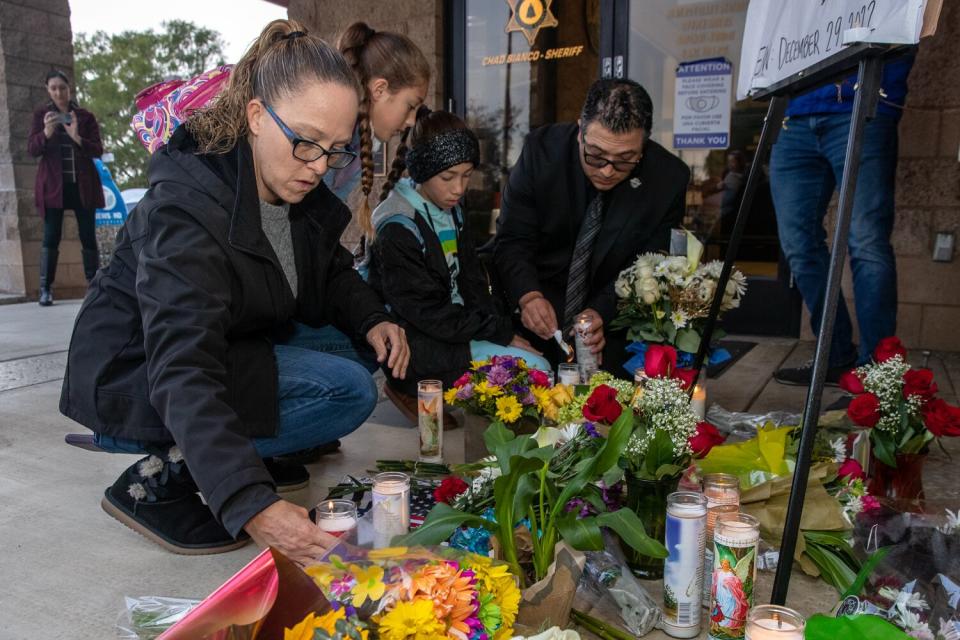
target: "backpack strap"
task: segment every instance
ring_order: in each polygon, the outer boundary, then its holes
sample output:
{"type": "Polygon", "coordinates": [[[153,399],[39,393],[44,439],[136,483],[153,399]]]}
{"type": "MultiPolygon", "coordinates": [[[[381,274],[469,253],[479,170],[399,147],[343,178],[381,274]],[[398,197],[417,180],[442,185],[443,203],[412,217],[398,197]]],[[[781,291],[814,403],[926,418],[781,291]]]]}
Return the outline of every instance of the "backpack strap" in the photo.
{"type": "Polygon", "coordinates": [[[421,249],[425,254],[425,244],[420,230],[413,219],[403,214],[398,213],[390,216],[381,221],[376,228],[378,234],[387,224],[399,224],[413,233],[421,247],[421,249]]]}

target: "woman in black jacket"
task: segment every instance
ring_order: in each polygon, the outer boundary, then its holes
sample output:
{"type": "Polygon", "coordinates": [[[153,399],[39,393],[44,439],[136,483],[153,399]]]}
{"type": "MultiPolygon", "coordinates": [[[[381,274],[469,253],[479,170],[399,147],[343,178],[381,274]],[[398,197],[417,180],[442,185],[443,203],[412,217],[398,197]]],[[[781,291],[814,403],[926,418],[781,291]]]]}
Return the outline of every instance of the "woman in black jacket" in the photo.
{"type": "Polygon", "coordinates": [[[365,337],[392,374],[403,379],[409,354],[404,334],[390,319],[380,300],[352,268],[352,257],[338,242],[351,213],[320,181],[327,168],[347,166],[355,157],[347,148],[359,106],[357,81],[340,54],[290,20],[272,21],[236,66],[227,89],[213,104],[192,116],[150,161],[150,189],[123,227],[111,264],[97,275],[79,313],[71,344],[60,411],[94,431],[99,445],[107,450],[150,453],[107,489],[101,506],[113,517],[172,551],[190,554],[221,552],[242,544],[244,531],[262,545],[272,545],[302,563],[314,558],[334,541],[312,524],[304,509],[280,499],[262,459],[324,444],[355,430],[373,410],[378,392],[368,372],[355,362],[281,343],[294,320],[313,326],[331,323],[346,334],[365,337]]]}
{"type": "Polygon", "coordinates": [[[414,422],[416,414],[416,380],[439,379],[448,387],[468,369],[471,360],[482,360],[498,354],[524,358],[529,366],[549,371],[549,364],[521,337],[515,334],[510,317],[497,311],[459,204],[478,160],[477,138],[456,115],[422,108],[410,134],[409,152],[401,147],[372,219],[377,235],[373,243],[369,279],[407,333],[411,350],[411,376],[405,381],[388,373],[387,395],[414,422]],[[398,179],[406,169],[410,179],[398,179]]]}

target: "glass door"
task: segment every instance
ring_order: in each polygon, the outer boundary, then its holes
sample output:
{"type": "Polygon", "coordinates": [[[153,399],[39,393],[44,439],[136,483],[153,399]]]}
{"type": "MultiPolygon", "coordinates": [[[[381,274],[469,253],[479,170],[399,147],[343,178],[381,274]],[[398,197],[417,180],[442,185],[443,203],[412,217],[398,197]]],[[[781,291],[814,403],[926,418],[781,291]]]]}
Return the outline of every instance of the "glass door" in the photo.
{"type": "MultiPolygon", "coordinates": [[[[748,101],[731,104],[729,147],[724,149],[674,149],[673,144],[676,70],[679,64],[713,58],[725,58],[733,64],[732,96],[736,95],[736,79],[748,0],[615,0],[618,22],[630,25],[623,49],[616,48],[612,57],[625,56],[626,76],[641,83],[652,96],[654,105],[652,138],[683,159],[691,168],[692,178],[688,193],[685,226],[705,240],[707,259],[720,259],[724,257],[747,173],[753,160],[767,105],[748,101]]],[[[723,325],[730,332],[768,335],[799,335],[801,303],[799,295],[790,285],[790,277],[779,246],[776,222],[768,182],[764,179],[755,197],[736,262],[738,268],[748,276],[750,291],[740,309],[727,315],[723,325]]]]}
{"type": "Polygon", "coordinates": [[[499,211],[501,193],[511,168],[518,159],[526,134],[537,127],[554,122],[573,122],[577,119],[588,87],[599,74],[601,48],[601,4],[612,7],[612,2],[596,0],[458,0],[447,5],[448,60],[447,77],[448,108],[462,116],[480,140],[480,165],[474,174],[464,202],[467,218],[476,237],[483,243],[492,236],[499,211]]]}

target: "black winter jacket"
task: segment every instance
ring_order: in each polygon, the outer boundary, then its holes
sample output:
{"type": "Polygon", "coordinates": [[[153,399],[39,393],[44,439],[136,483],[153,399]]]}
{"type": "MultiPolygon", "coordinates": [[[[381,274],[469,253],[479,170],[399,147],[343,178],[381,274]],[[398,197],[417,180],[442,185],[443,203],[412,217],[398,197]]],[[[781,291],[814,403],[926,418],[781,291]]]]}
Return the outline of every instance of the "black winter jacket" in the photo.
{"type": "Polygon", "coordinates": [[[275,254],[261,228],[258,197],[250,148],[245,141],[224,155],[199,155],[186,127],[180,127],[167,146],[152,157],[149,173],[151,188],[120,231],[111,263],[96,276],[82,305],[73,332],[60,405],[61,412],[96,432],[111,436],[157,442],[175,441],[211,510],[234,536],[251,517],[276,500],[271,479],[250,439],[278,433],[278,377],[272,341],[291,329],[293,319],[314,326],[333,324],[349,335],[362,336],[377,323],[389,319],[380,300],[352,267],[352,257],[338,242],[351,213],[322,183],[290,211],[299,293],[294,299],[275,254]]]}
{"type": "Polygon", "coordinates": [[[470,340],[483,340],[507,346],[514,335],[511,318],[497,313],[484,268],[476,253],[468,225],[457,219],[459,273],[457,279],[457,288],[464,302],[462,306],[451,301],[451,277],[440,241],[425,218],[426,212],[417,211],[398,191],[399,187],[374,212],[374,223],[397,213],[412,218],[419,232],[420,238],[407,226],[397,223],[383,224],[371,246],[370,283],[390,308],[398,323],[405,329],[411,352],[409,369],[405,381],[392,378],[388,369],[384,367],[392,386],[410,395],[416,395],[416,380],[440,379],[447,388],[468,369],[471,357],[470,340]]]}

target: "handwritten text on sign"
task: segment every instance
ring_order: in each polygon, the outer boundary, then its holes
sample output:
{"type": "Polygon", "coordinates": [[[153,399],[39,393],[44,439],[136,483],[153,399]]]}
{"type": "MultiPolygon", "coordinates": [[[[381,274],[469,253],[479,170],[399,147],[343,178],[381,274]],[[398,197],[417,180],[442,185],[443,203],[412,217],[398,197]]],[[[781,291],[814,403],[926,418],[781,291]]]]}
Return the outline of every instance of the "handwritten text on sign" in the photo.
{"type": "Polygon", "coordinates": [[[732,64],[724,59],[718,58],[681,64],[678,68],[675,89],[674,116],[674,148],[715,148],[724,149],[729,146],[732,64]]]}
{"type": "Polygon", "coordinates": [[[747,15],[738,81],[738,98],[743,99],[753,92],[764,89],[837,53],[844,45],[860,42],[891,44],[913,44],[919,42],[926,0],[790,0],[751,0],[747,15]]]}

